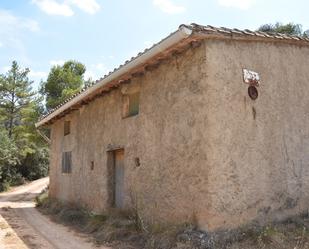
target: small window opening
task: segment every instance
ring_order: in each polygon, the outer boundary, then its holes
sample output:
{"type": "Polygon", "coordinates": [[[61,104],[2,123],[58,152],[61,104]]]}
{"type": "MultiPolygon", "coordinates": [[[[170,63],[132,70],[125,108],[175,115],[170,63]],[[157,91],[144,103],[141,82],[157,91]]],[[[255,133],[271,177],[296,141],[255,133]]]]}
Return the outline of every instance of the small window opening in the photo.
{"type": "Polygon", "coordinates": [[[94,161],[91,161],[90,168],[92,170],[94,170],[94,161]]]}
{"type": "Polygon", "coordinates": [[[68,152],[63,152],[62,157],[62,173],[71,173],[72,169],[72,152],[70,151],[68,152]]]}
{"type": "Polygon", "coordinates": [[[64,124],[64,136],[71,134],[70,133],[70,128],[71,122],[69,121],[65,121],[64,124]]]}
{"type": "Polygon", "coordinates": [[[139,99],[140,93],[138,92],[135,93],[123,95],[123,116],[124,118],[127,117],[138,115],[139,111],[139,99]]]}
{"type": "Polygon", "coordinates": [[[139,167],[140,165],[140,158],[139,157],[135,157],[135,159],[134,159],[136,167],[139,167]]]}

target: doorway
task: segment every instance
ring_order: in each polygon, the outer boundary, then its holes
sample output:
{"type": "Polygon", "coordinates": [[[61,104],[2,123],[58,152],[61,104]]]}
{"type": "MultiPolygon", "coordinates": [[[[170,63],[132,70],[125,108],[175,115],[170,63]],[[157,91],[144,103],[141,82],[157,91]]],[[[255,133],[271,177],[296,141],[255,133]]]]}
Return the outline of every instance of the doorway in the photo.
{"type": "Polygon", "coordinates": [[[114,163],[114,170],[113,168],[114,174],[114,182],[113,186],[114,200],[113,206],[120,209],[124,208],[124,182],[125,178],[124,159],[124,149],[119,149],[121,150],[117,150],[113,151],[114,163]]]}

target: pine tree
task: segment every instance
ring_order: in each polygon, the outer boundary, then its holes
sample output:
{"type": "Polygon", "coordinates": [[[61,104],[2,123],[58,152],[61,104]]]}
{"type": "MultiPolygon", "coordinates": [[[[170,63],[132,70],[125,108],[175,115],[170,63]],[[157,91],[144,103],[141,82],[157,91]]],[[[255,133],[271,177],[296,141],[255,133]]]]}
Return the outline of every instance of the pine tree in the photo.
{"type": "Polygon", "coordinates": [[[13,61],[11,67],[7,73],[0,76],[0,192],[6,189],[9,185],[22,183],[24,179],[33,180],[48,175],[48,151],[46,142],[42,138],[36,131],[35,124],[43,111],[42,101],[42,97],[38,96],[32,89],[32,81],[27,77],[30,71],[28,68],[24,69],[20,68],[16,61],[13,61]]]}
{"type": "Polygon", "coordinates": [[[6,74],[0,76],[0,120],[2,127],[3,125],[8,132],[9,139],[15,135],[16,127],[22,125],[26,115],[32,107],[32,99],[35,93],[33,92],[31,87],[32,81],[30,81],[28,77],[29,69],[21,69],[15,60],[14,62],[13,60],[11,68],[6,74]]]}
{"type": "Polygon", "coordinates": [[[84,79],[83,77],[86,70],[85,66],[81,63],[76,61],[71,60],[64,63],[63,67],[58,65],[52,67],[46,81],[42,83],[40,91],[42,95],[44,95],[46,99],[46,109],[49,110],[53,109],[65,100],[73,95],[77,92],[83,87],[84,83],[84,79]]]}

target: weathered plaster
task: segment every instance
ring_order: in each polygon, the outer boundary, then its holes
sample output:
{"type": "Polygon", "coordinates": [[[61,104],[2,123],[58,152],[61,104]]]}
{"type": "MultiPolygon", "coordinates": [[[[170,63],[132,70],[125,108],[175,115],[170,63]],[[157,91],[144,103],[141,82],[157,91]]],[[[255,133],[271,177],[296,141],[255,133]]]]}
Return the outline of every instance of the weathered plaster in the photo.
{"type": "Polygon", "coordinates": [[[134,78],[130,84],[117,89],[52,124],[50,196],[83,205],[96,211],[102,211],[109,208],[108,191],[108,150],[121,147],[125,149],[126,204],[130,207],[132,197],[138,202],[140,211],[148,222],[181,222],[196,219],[201,228],[211,230],[235,227],[255,219],[264,221],[270,218],[278,218],[306,210],[309,200],[309,131],[308,124],[309,100],[306,95],[309,89],[309,72],[307,68],[309,48],[285,44],[258,42],[207,40],[199,47],[193,48],[162,63],[158,68],[148,72],[143,76],[134,78]],[[140,88],[140,108],[137,116],[122,119],[122,93],[129,93],[140,88]],[[259,98],[253,102],[247,94],[248,85],[243,82],[243,67],[260,74],[259,98]],[[61,174],[61,152],[72,149],[73,165],[72,174],[61,174]],[[71,120],[72,130],[70,135],[63,137],[63,123],[65,119],[71,120]],[[136,156],[140,159],[140,166],[136,168],[135,161],[136,156]],[[91,160],[95,163],[94,170],[90,170],[91,160]]]}
{"type": "Polygon", "coordinates": [[[208,41],[206,49],[207,59],[207,81],[209,85],[208,100],[207,105],[209,109],[208,116],[208,141],[214,149],[209,158],[209,195],[211,206],[199,219],[202,227],[213,229],[224,227],[234,227],[255,219],[265,222],[269,219],[280,219],[287,215],[306,211],[309,203],[309,125],[309,99],[307,95],[309,88],[309,73],[308,68],[309,48],[275,43],[236,42],[231,41],[208,41]],[[259,98],[254,101],[250,99],[247,93],[248,85],[243,83],[241,72],[242,68],[249,68],[260,74],[259,98]]]}
{"type": "Polygon", "coordinates": [[[174,222],[191,219],[197,206],[205,206],[209,202],[200,195],[207,196],[207,134],[204,129],[207,124],[207,109],[205,105],[207,87],[205,81],[205,44],[198,48],[190,49],[183,54],[164,62],[156,69],[147,73],[141,77],[134,78],[131,83],[113,91],[109,94],[92,102],[81,110],[64,117],[71,120],[72,130],[70,135],[63,137],[63,118],[52,125],[51,170],[51,196],[82,204],[97,211],[109,208],[107,182],[107,149],[121,147],[125,148],[125,154],[127,205],[131,203],[130,197],[136,198],[143,214],[147,217],[149,221],[162,219],[174,222]],[[140,110],[137,116],[122,119],[122,93],[129,93],[135,91],[140,88],[140,110]],[[61,152],[72,148],[73,165],[72,174],[68,175],[61,174],[61,152]],[[95,161],[94,171],[90,170],[90,161],[95,161]],[[135,162],[137,156],[140,160],[140,167],[136,167],[135,162]]]}

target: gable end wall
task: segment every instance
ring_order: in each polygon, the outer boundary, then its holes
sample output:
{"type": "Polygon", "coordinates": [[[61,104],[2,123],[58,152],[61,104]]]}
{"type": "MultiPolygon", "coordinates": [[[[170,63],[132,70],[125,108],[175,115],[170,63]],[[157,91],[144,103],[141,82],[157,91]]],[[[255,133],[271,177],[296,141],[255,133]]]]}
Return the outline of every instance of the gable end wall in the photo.
{"type": "Polygon", "coordinates": [[[222,41],[208,40],[206,48],[206,53],[209,61],[207,71],[209,88],[208,95],[210,105],[208,115],[208,142],[215,148],[209,159],[209,175],[208,188],[211,208],[197,218],[201,221],[201,227],[213,230],[219,228],[230,228],[245,224],[253,220],[265,223],[273,219],[282,219],[287,216],[301,213],[307,211],[309,200],[309,100],[308,96],[309,88],[309,72],[308,67],[309,47],[276,43],[237,41],[230,40],[222,41]],[[242,68],[258,72],[260,76],[259,97],[254,101],[248,97],[248,86],[243,81],[242,68]]]}

